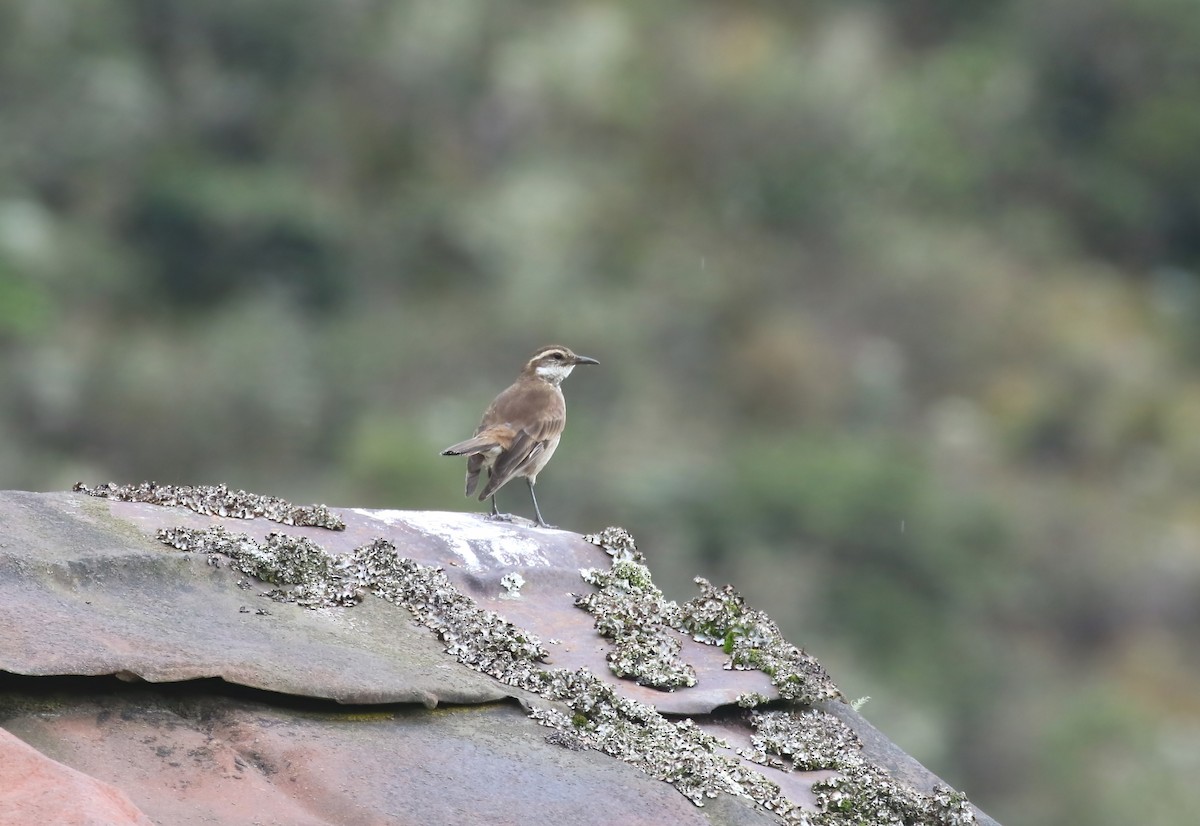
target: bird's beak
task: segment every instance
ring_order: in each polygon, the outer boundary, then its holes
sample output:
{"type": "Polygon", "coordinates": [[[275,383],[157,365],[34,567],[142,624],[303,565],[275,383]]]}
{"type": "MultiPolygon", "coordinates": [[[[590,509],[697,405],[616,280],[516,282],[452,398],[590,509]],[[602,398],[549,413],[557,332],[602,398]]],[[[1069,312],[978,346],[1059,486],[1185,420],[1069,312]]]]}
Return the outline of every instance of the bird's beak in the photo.
{"type": "Polygon", "coordinates": [[[590,357],[576,355],[573,362],[577,365],[586,364],[599,364],[598,360],[590,357]]]}

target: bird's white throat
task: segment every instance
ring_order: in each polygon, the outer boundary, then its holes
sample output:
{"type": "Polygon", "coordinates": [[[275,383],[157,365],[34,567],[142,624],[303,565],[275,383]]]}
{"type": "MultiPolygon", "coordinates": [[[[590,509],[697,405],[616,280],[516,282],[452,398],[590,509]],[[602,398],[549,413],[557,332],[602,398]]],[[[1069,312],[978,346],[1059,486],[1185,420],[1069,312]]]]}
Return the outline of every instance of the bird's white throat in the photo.
{"type": "Polygon", "coordinates": [[[553,384],[558,385],[573,371],[575,365],[550,362],[537,365],[535,369],[538,376],[543,379],[553,384]]]}

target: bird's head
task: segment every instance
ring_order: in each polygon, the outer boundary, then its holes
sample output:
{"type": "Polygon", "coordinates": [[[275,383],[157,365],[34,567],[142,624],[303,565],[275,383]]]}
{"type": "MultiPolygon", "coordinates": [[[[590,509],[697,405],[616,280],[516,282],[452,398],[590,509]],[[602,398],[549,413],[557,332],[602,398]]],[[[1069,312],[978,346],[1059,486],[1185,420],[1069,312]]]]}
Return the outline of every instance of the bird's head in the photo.
{"type": "Polygon", "coordinates": [[[523,369],[522,373],[556,385],[560,384],[578,365],[591,364],[599,364],[596,359],[576,354],[566,347],[559,345],[550,345],[541,348],[534,353],[523,369]]]}

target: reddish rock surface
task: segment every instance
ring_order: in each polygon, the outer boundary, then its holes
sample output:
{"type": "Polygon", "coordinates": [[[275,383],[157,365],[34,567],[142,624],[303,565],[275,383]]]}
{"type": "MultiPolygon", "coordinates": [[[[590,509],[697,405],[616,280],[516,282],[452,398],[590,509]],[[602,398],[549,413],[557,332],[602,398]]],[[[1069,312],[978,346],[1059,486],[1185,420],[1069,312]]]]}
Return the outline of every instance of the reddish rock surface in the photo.
{"type": "MultiPolygon", "coordinates": [[[[444,826],[464,824],[611,823],[615,811],[628,824],[705,824],[706,815],[669,787],[622,763],[594,752],[576,752],[546,745],[546,729],[535,724],[514,704],[451,707],[433,712],[410,707],[337,713],[281,708],[252,700],[138,688],[100,698],[71,697],[68,711],[49,711],[50,704],[4,722],[11,733],[87,773],[83,775],[44,757],[42,761],[124,798],[113,786],[124,788],[154,823],[182,826],[205,824],[277,824],[291,826],[352,826],[381,823],[444,826]]],[[[59,823],[55,818],[0,823],[59,823]]],[[[114,823],[150,823],[113,819],[114,823]]]]}
{"type": "Polygon", "coordinates": [[[153,821],[138,809],[120,789],[51,759],[8,732],[0,728],[0,824],[53,824],[61,826],[152,826],[153,821]]]}

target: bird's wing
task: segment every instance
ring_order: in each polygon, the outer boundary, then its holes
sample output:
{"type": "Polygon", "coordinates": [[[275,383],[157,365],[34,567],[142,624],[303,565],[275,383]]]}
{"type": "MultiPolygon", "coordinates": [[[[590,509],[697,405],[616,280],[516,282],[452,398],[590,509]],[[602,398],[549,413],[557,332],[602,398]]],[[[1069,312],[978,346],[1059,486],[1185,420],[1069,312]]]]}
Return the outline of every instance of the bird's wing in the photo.
{"type": "Polygon", "coordinates": [[[474,454],[468,457],[465,481],[465,490],[464,495],[470,497],[474,492],[478,483],[478,479],[484,463],[485,458],[483,454],[474,454]]]}
{"type": "Polygon", "coordinates": [[[516,435],[512,428],[505,423],[486,427],[481,426],[474,437],[451,446],[442,451],[442,455],[468,455],[465,488],[465,496],[471,496],[477,486],[479,475],[488,458],[498,455],[512,444],[516,435]]]}
{"type": "Polygon", "coordinates": [[[551,441],[561,435],[565,425],[565,412],[554,411],[517,431],[510,444],[496,459],[490,470],[489,481],[479,496],[480,500],[485,499],[530,465],[535,463],[551,441]]]}

